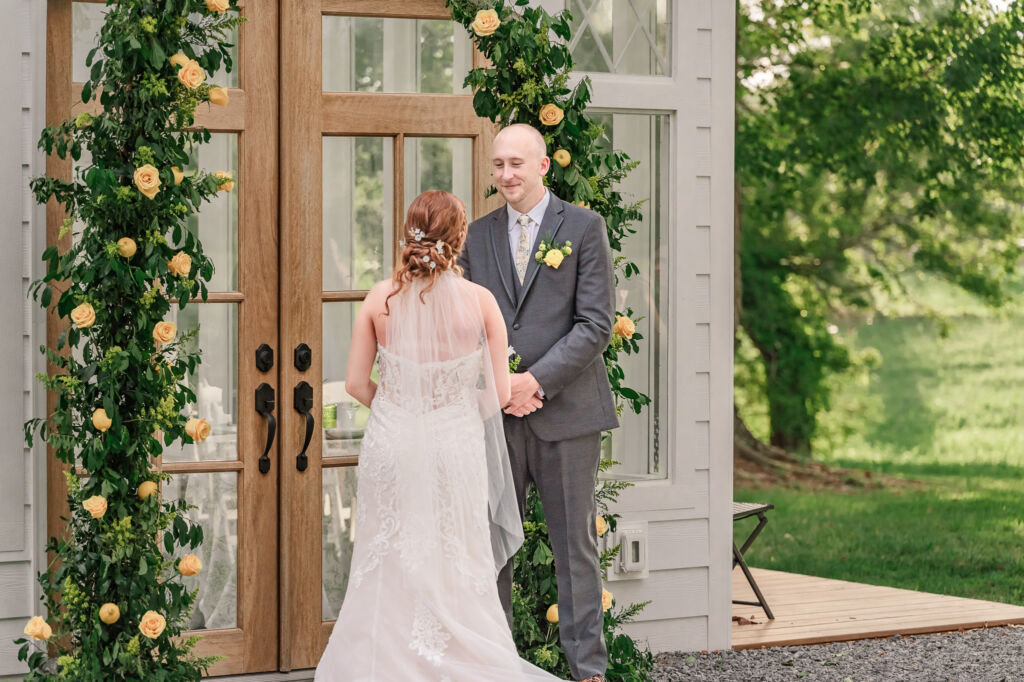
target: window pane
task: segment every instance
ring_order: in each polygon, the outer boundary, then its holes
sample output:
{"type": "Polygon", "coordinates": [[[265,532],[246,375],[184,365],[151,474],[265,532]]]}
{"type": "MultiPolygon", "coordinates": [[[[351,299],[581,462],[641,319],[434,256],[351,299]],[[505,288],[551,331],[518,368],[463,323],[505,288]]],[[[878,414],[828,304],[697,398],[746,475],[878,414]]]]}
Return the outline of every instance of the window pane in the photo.
{"type": "Polygon", "coordinates": [[[393,140],[389,138],[359,137],[323,137],[323,289],[327,291],[366,290],[390,273],[393,260],[393,140]]]}
{"type": "Polygon", "coordinates": [[[404,197],[406,210],[416,196],[427,189],[438,189],[448,191],[460,198],[466,206],[467,216],[471,219],[473,214],[472,193],[473,184],[472,141],[467,138],[416,138],[406,137],[404,152],[404,197]]]}
{"type": "Polygon", "coordinates": [[[336,619],[344,599],[350,573],[356,518],[357,467],[342,467],[324,468],[322,479],[322,619],[327,621],[336,619]]]}
{"type": "Polygon", "coordinates": [[[184,383],[196,394],[196,401],[186,416],[206,419],[211,426],[210,436],[203,443],[183,444],[177,442],[165,448],[162,459],[166,462],[233,460],[238,459],[237,436],[238,421],[237,406],[237,325],[238,303],[194,303],[181,310],[172,305],[169,320],[176,323],[180,335],[198,327],[199,331],[189,351],[198,346],[202,356],[195,375],[186,376],[184,383]]]}
{"type": "Polygon", "coordinates": [[[566,0],[565,6],[572,14],[572,38],[570,44],[577,71],[646,75],[670,75],[671,2],[664,0],[566,0]]]}
{"type": "Polygon", "coordinates": [[[323,304],[323,383],[322,387],[323,415],[323,456],[327,457],[358,454],[366,422],[369,415],[369,409],[359,403],[345,391],[345,381],[353,324],[361,303],[345,302],[329,302],[323,304]]]}
{"type": "MultiPolygon", "coordinates": [[[[229,628],[237,626],[238,514],[238,474],[233,472],[215,473],[176,474],[164,484],[162,495],[167,502],[182,499],[197,507],[186,512],[186,517],[203,528],[204,539],[199,547],[190,551],[200,558],[204,567],[197,576],[182,578],[188,590],[198,589],[198,597],[192,613],[189,630],[229,628]]],[[[179,560],[184,553],[174,556],[179,560]]]]}
{"type": "Polygon", "coordinates": [[[463,93],[469,92],[463,86],[463,81],[472,64],[472,44],[465,29],[451,21],[360,17],[324,16],[322,24],[323,70],[323,90],[331,92],[463,93]]]}
{"type": "Polygon", "coordinates": [[[72,82],[82,83],[89,78],[89,69],[86,65],[87,53],[97,45],[101,28],[106,14],[109,10],[108,6],[104,4],[76,2],[72,6],[72,82]]]}
{"type": "MultiPolygon", "coordinates": [[[[199,213],[190,215],[187,220],[187,229],[199,238],[206,254],[213,261],[214,273],[208,284],[209,291],[233,291],[237,289],[238,253],[238,196],[237,189],[230,192],[218,192],[212,200],[202,205],[199,213]]],[[[231,172],[233,178],[238,179],[238,135],[233,133],[212,134],[210,143],[197,146],[190,155],[190,161],[184,170],[187,175],[200,171],[210,173],[221,170],[231,172]]]]}
{"type": "Polygon", "coordinates": [[[621,418],[622,428],[612,431],[612,438],[604,442],[605,456],[622,463],[610,471],[617,478],[665,478],[667,473],[660,432],[667,417],[667,323],[664,317],[668,298],[667,226],[668,132],[669,117],[665,115],[593,113],[596,122],[604,126],[613,147],[623,151],[640,163],[617,188],[628,203],[648,199],[641,208],[643,218],[634,225],[638,232],[623,239],[623,255],[638,265],[640,273],[629,279],[620,276],[616,294],[616,309],[622,312],[631,307],[638,331],[643,337],[638,355],[619,354],[626,385],[650,396],[653,402],[638,415],[627,408],[621,418]]]}

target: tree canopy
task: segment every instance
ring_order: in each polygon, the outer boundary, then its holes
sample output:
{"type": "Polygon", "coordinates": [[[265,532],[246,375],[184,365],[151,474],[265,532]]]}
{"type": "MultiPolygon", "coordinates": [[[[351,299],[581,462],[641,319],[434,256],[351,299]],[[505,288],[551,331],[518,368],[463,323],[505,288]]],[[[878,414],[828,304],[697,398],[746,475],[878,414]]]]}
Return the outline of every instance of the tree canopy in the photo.
{"type": "Polygon", "coordinates": [[[1021,3],[962,0],[740,0],[737,38],[737,173],[738,325],[751,341],[764,368],[771,445],[808,453],[819,411],[828,407],[828,376],[857,362],[829,324],[835,315],[851,309],[883,310],[883,298],[906,296],[899,276],[914,267],[953,283],[995,306],[1004,301],[1022,251],[1024,183],[1024,8],[1021,3]]]}

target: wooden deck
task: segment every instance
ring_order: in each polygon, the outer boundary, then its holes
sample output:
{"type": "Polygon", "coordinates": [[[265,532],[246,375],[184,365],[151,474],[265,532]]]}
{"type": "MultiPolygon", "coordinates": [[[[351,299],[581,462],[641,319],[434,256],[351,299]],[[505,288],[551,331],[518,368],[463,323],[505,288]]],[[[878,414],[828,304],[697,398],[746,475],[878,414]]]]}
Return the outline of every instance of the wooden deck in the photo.
{"type": "MultiPolygon", "coordinates": [[[[776,618],[770,621],[758,606],[733,605],[732,643],[735,649],[819,643],[889,636],[896,634],[918,634],[1024,623],[1024,607],[992,602],[848,582],[763,569],[751,568],[752,573],[776,618]],[[751,620],[752,624],[741,624],[737,617],[751,620]]],[[[733,598],[743,600],[757,600],[738,567],[733,573],[733,598]]]]}

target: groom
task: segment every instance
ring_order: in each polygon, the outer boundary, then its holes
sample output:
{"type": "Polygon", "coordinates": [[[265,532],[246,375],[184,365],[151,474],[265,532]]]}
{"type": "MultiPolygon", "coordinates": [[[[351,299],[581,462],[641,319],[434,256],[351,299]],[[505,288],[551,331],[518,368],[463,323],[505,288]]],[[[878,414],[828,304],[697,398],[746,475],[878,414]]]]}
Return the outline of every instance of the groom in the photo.
{"type": "MultiPolygon", "coordinates": [[[[508,204],[471,224],[460,261],[465,277],[488,288],[496,297],[508,330],[510,343],[522,358],[518,372],[511,377],[511,399],[505,410],[504,426],[520,512],[524,511],[528,483],[535,483],[545,512],[557,572],[560,639],[575,680],[602,681],[607,661],[603,630],[602,590],[595,523],[596,508],[594,490],[600,455],[601,431],[619,426],[602,356],[610,338],[614,314],[612,261],[605,225],[600,215],[555,197],[542,183],[550,165],[543,136],[529,125],[515,124],[500,130],[492,145],[493,182],[508,204]],[[554,266],[535,260],[541,242],[572,250],[554,266]]],[[[512,559],[497,577],[499,594],[511,628],[512,559]]]]}

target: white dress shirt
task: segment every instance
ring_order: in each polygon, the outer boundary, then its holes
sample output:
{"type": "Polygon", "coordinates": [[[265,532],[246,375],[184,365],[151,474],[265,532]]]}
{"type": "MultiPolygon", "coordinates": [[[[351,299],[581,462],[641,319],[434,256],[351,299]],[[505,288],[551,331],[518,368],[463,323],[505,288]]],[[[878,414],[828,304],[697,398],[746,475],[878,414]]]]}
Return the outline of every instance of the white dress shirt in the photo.
{"type": "MultiPolygon", "coordinates": [[[[526,213],[531,218],[529,226],[531,250],[529,258],[533,261],[536,249],[532,247],[536,242],[541,223],[550,201],[550,192],[545,188],[544,195],[537,205],[526,213]]],[[[522,228],[518,221],[522,214],[507,204],[508,220],[508,235],[510,251],[514,262],[522,228]]]]}

